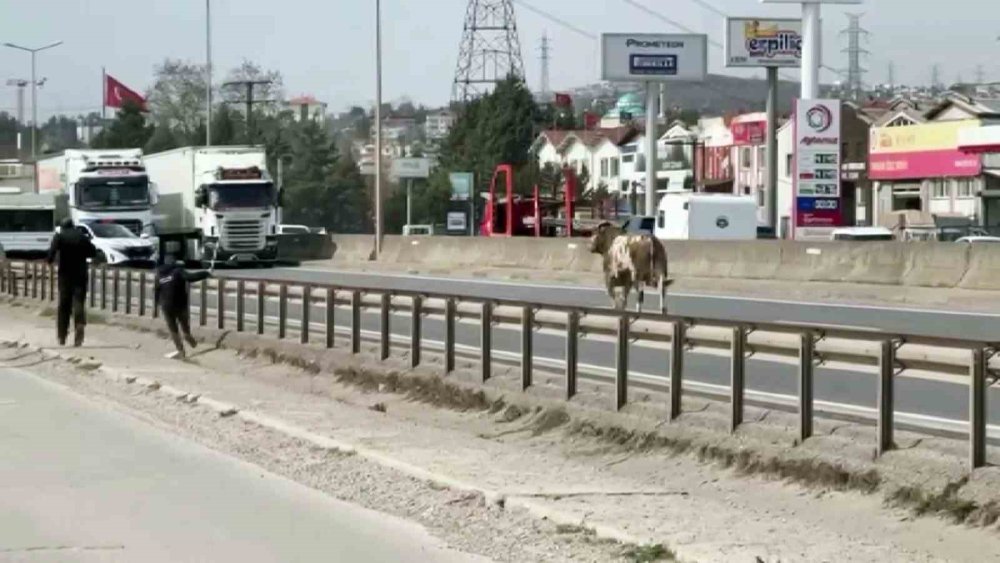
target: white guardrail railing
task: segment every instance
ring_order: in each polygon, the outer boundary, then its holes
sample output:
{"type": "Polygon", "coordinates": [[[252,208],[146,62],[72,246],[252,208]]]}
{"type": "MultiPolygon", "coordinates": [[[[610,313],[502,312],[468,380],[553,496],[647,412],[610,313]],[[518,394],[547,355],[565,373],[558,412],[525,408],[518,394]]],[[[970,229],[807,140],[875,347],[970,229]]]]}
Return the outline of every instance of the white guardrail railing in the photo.
{"type": "MultiPolygon", "coordinates": [[[[250,325],[261,336],[270,324],[279,339],[287,338],[289,326],[297,328],[301,343],[309,344],[315,331],[322,334],[324,347],[333,348],[338,330],[335,321],[337,308],[350,309],[348,337],[352,353],[360,353],[365,332],[362,328],[362,312],[377,312],[380,359],[388,359],[394,344],[391,328],[393,314],[410,314],[409,357],[412,367],[420,366],[424,349],[443,354],[444,373],[455,371],[457,321],[479,324],[478,361],[483,382],[492,377],[494,360],[511,362],[510,352],[497,352],[492,345],[494,326],[520,331],[519,363],[522,389],[532,387],[535,368],[551,371],[563,368],[565,399],[574,398],[580,373],[579,344],[582,338],[611,339],[615,344],[614,368],[607,370],[590,366],[593,378],[613,381],[613,406],[619,410],[628,403],[630,383],[630,342],[658,343],[670,351],[668,372],[659,378],[632,373],[631,384],[669,388],[668,420],[675,420],[681,413],[684,388],[712,396],[729,395],[731,431],[742,425],[747,400],[798,412],[798,439],[810,439],[817,410],[829,415],[863,418],[866,408],[815,401],[814,392],[815,369],[819,366],[856,368],[877,375],[877,406],[874,412],[878,456],[892,448],[895,422],[904,418],[908,428],[962,433],[961,421],[936,426],[927,422],[932,417],[894,412],[894,390],[897,377],[941,378],[969,387],[967,431],[970,467],[986,465],[988,379],[1000,370],[996,341],[955,339],[791,323],[745,323],[616,310],[608,308],[567,306],[476,296],[271,279],[238,279],[219,277],[195,284],[193,304],[199,324],[208,324],[210,299],[217,328],[245,332],[250,325]],[[746,389],[746,365],[750,357],[795,363],[798,371],[798,391],[796,396],[774,395],[746,389]],[[724,392],[718,386],[684,380],[684,358],[687,353],[723,354],[729,358],[730,383],[724,392]],[[561,335],[566,341],[563,362],[534,358],[532,336],[537,330],[561,335]],[[424,341],[421,321],[429,316],[444,322],[444,343],[424,341]],[[289,320],[289,305],[298,306],[300,318],[289,320]],[[319,324],[311,319],[314,308],[324,310],[319,324]],[[247,314],[247,302],[254,304],[252,316],[247,314]],[[301,306],[307,296],[310,306],[301,306]]],[[[153,297],[154,276],[150,271],[97,267],[91,269],[89,307],[129,315],[157,317],[159,311],[153,297]]],[[[55,301],[56,272],[46,263],[7,261],[0,270],[0,293],[11,297],[55,301]]]]}

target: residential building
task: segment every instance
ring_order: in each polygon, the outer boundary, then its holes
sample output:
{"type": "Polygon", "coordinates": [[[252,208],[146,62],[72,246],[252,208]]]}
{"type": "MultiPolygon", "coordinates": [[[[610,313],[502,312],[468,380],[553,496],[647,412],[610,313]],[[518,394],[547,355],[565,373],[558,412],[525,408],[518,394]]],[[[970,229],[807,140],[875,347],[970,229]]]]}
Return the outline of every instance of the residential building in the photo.
{"type": "Polygon", "coordinates": [[[700,118],[698,127],[699,139],[697,166],[695,172],[695,179],[696,189],[701,192],[714,193],[734,193],[733,132],[730,126],[731,119],[726,117],[700,118]]]}
{"type": "Polygon", "coordinates": [[[763,111],[735,116],[730,123],[733,150],[732,159],[734,163],[734,193],[754,197],[758,206],[758,225],[768,225],[768,193],[766,185],[766,166],[767,162],[766,147],[767,115],[763,111]]]}
{"type": "Polygon", "coordinates": [[[428,114],[424,125],[425,135],[428,140],[439,140],[445,138],[448,134],[456,119],[455,114],[447,110],[433,112],[428,114]]]}
{"type": "Polygon", "coordinates": [[[586,171],[586,183],[579,187],[583,190],[591,190],[603,185],[612,193],[622,191],[622,156],[621,147],[635,136],[636,130],[629,127],[604,129],[565,131],[545,131],[537,137],[531,148],[536,157],[540,167],[553,164],[561,168],[569,166],[580,176],[586,171]]]}
{"type": "Polygon", "coordinates": [[[874,182],[875,194],[873,216],[879,225],[896,226],[898,211],[915,211],[932,216],[965,216],[980,224],[989,226],[994,220],[985,221],[988,210],[997,209],[998,213],[990,213],[1000,225],[1000,203],[992,195],[998,187],[990,157],[985,167],[983,156],[962,150],[958,140],[962,131],[1000,122],[1000,99],[983,100],[952,94],[922,115],[910,109],[904,108],[885,115],[872,126],[869,153],[869,176],[874,182]]]}
{"type": "Polygon", "coordinates": [[[297,121],[314,121],[322,123],[325,122],[327,114],[327,104],[316,100],[313,96],[307,95],[302,95],[292,98],[285,102],[286,107],[292,112],[293,118],[297,121]]]}

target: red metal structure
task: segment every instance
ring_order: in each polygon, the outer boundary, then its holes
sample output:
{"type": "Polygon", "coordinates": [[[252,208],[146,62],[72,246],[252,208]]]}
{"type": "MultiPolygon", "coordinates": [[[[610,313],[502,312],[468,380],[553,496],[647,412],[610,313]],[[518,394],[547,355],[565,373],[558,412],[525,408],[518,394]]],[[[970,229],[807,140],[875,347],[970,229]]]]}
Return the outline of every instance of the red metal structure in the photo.
{"type": "Polygon", "coordinates": [[[562,200],[549,198],[545,201],[540,195],[538,185],[534,186],[531,199],[514,194],[513,175],[513,167],[507,163],[496,166],[490,185],[489,193],[480,230],[481,236],[553,236],[545,234],[561,230],[565,236],[574,236],[576,230],[573,221],[577,189],[577,177],[572,168],[564,167],[563,174],[565,187],[562,200]],[[506,194],[501,198],[497,198],[497,186],[502,174],[506,194]]]}

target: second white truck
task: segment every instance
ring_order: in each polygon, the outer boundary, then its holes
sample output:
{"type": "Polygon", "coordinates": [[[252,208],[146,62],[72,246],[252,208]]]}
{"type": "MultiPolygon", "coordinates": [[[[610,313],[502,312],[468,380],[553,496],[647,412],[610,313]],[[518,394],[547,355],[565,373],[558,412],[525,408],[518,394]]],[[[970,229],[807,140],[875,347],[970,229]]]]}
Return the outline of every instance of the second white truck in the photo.
{"type": "Polygon", "coordinates": [[[683,191],[665,193],[661,200],[657,212],[654,234],[657,238],[667,240],[752,240],[757,238],[757,203],[752,197],[744,196],[716,194],[700,194],[683,191]]]}
{"type": "Polygon", "coordinates": [[[217,263],[237,265],[271,265],[276,260],[278,248],[278,228],[281,218],[280,192],[267,171],[266,155],[263,148],[244,146],[221,146],[217,147],[186,147],[145,156],[144,163],[159,192],[159,201],[155,215],[156,228],[162,251],[180,252],[188,262],[217,263]]]}

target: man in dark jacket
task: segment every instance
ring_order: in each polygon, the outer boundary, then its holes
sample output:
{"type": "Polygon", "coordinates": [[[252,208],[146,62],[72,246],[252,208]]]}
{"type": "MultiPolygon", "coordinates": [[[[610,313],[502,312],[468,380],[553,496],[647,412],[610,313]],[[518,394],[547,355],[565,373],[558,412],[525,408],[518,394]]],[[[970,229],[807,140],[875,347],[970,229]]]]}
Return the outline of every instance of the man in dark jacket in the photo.
{"type": "Polygon", "coordinates": [[[174,255],[167,254],[157,270],[155,293],[172,339],[177,351],[166,356],[172,359],[182,359],[186,357],[182,336],[192,348],[197,347],[197,342],[191,334],[190,327],[189,283],[206,279],[212,275],[210,271],[187,271],[174,255]]]}
{"type": "Polygon", "coordinates": [[[75,333],[74,345],[78,347],[83,344],[86,321],[86,312],[85,303],[88,285],[88,260],[96,255],[96,249],[86,234],[75,227],[71,219],[65,219],[52,240],[47,259],[49,265],[58,262],[58,276],[59,294],[57,324],[57,334],[60,345],[66,345],[71,313],[74,321],[75,333]]]}

